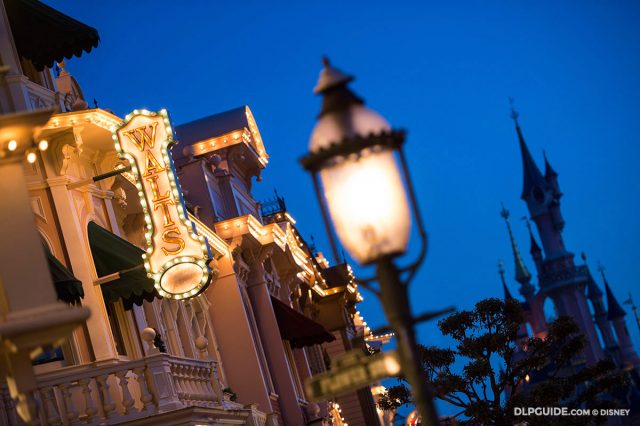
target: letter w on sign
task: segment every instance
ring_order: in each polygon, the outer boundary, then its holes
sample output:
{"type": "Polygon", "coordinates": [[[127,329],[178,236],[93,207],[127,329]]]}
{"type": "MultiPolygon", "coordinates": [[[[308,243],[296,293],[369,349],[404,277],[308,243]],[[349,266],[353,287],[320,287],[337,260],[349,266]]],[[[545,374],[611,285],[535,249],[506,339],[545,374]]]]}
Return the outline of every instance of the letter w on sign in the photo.
{"type": "Polygon", "coordinates": [[[211,280],[211,270],[208,265],[211,259],[211,254],[206,240],[196,232],[195,226],[189,219],[170,154],[170,148],[175,143],[169,119],[165,110],[158,112],[140,111],[136,110],[116,129],[113,135],[119,155],[131,164],[134,183],[137,188],[141,206],[146,219],[146,252],[143,257],[147,273],[154,281],[155,287],[161,296],[179,299],[192,297],[204,290],[211,280]]]}

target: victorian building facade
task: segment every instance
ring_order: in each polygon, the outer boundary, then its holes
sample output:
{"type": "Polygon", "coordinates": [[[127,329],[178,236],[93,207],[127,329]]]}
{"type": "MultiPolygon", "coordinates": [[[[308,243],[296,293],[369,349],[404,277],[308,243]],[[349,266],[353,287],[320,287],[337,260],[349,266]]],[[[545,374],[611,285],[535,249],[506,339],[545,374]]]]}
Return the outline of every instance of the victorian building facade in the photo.
{"type": "MultiPolygon", "coordinates": [[[[42,240],[33,250],[44,250],[56,294],[61,303],[90,308],[91,314],[62,345],[51,344],[34,351],[35,390],[24,395],[36,412],[31,424],[142,424],[165,425],[220,424],[279,425],[331,424],[368,425],[381,424],[369,387],[327,401],[309,402],[303,386],[305,378],[331,369],[331,359],[355,348],[366,350],[367,340],[376,342],[355,307],[362,299],[347,264],[333,266],[302,238],[281,197],[260,204],[252,195],[252,186],[268,163],[268,155],[253,114],[247,106],[177,126],[173,161],[188,215],[199,235],[206,237],[213,258],[209,264],[214,276],[206,291],[184,300],[162,298],[144,269],[142,255],[146,249],[144,214],[135,178],[114,148],[112,132],[123,120],[107,109],[89,108],[78,83],[60,61],[58,77],[50,71],[55,62],[98,46],[97,31],[40,3],[23,0],[0,1],[0,57],[3,67],[0,98],[1,113],[57,108],[35,137],[47,141],[47,149],[37,153],[33,161],[23,161],[34,224],[42,240]],[[24,35],[36,23],[59,37],[51,43],[24,35]]],[[[16,410],[16,393],[2,386],[0,425],[23,424],[16,410]]],[[[3,371],[3,379],[12,379],[9,371],[3,371]]],[[[24,283],[23,292],[29,292],[29,283],[24,283]]]]}

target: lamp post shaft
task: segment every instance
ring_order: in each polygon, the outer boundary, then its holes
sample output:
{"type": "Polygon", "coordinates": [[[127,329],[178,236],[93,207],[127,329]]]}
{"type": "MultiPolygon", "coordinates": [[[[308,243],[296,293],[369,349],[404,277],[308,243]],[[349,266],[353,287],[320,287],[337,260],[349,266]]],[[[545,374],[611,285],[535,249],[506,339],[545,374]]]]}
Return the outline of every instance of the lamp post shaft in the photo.
{"type": "Polygon", "coordinates": [[[381,300],[386,316],[395,334],[399,359],[403,375],[409,383],[414,402],[424,425],[436,426],[439,422],[433,399],[433,394],[426,374],[423,370],[415,338],[414,325],[406,286],[401,282],[399,272],[393,261],[390,257],[386,257],[377,262],[377,276],[380,284],[381,300]]]}

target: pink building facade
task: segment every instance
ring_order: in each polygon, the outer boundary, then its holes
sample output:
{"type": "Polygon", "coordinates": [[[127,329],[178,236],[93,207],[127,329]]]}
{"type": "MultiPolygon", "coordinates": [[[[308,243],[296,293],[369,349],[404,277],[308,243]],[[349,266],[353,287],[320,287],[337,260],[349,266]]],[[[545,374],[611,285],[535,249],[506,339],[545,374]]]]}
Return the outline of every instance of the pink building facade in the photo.
{"type": "MultiPolygon", "coordinates": [[[[43,49],[49,56],[36,56],[20,25],[31,16],[39,16],[45,26],[63,22],[79,31],[76,38],[62,41],[79,44],[73,53],[95,47],[94,30],[39,3],[24,2],[17,9],[13,1],[0,3],[0,61],[6,68],[1,80],[0,105],[2,114],[54,107],[58,109],[36,135],[49,143],[46,151],[38,152],[34,163],[24,161],[24,171],[34,223],[42,242],[37,249],[46,252],[49,269],[59,302],[89,308],[92,315],[61,344],[51,344],[34,353],[35,390],[25,396],[36,408],[32,424],[120,424],[185,425],[200,424],[297,425],[376,425],[380,420],[369,388],[317,403],[308,400],[303,384],[306,378],[329,370],[332,358],[356,347],[365,350],[364,338],[370,334],[354,307],[362,300],[347,265],[332,266],[300,236],[294,220],[279,197],[261,206],[250,191],[268,162],[267,151],[250,108],[245,106],[176,127],[178,144],[173,151],[175,168],[187,211],[199,234],[205,236],[211,250],[214,279],[206,290],[194,298],[179,300],[162,298],[143,268],[145,220],[133,173],[125,172],[95,181],[91,178],[127,166],[114,149],[112,132],[123,120],[106,109],[89,108],[79,85],[62,64],[57,78],[51,73],[52,62],[69,53],[43,49]]],[[[0,425],[23,425],[15,409],[15,395],[1,385],[0,425]]],[[[11,374],[3,370],[3,383],[11,374]]]]}

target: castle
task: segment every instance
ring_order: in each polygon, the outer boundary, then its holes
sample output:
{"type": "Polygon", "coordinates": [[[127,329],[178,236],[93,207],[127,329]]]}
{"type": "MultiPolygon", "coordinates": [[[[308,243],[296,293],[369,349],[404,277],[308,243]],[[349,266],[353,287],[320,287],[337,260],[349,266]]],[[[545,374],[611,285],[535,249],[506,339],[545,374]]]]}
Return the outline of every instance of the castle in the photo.
{"type": "MultiPolygon", "coordinates": [[[[525,323],[520,326],[520,336],[545,338],[548,331],[548,324],[557,316],[571,316],[587,339],[583,354],[576,358],[587,365],[592,365],[603,359],[611,359],[617,367],[629,372],[636,377],[640,368],[640,360],[634,348],[626,322],[626,314],[614,294],[604,274],[604,269],[600,268],[605,291],[603,292],[590,271],[583,253],[583,264],[576,264],[573,253],[566,248],[562,234],[565,224],[561,211],[561,192],[557,173],[544,154],[544,175],[534,160],[524,138],[517,112],[512,112],[523,162],[523,185],[521,198],[526,203],[531,221],[535,224],[536,236],[529,221],[527,221],[530,240],[530,253],[533,259],[538,279],[538,286],[532,283],[533,275],[527,268],[515,241],[509,220],[509,212],[503,207],[501,214],[506,223],[515,262],[515,279],[519,285],[519,291],[524,299],[521,303],[524,311],[525,323]]],[[[505,300],[513,298],[504,278],[504,270],[500,264],[500,270],[505,300]]]]}

